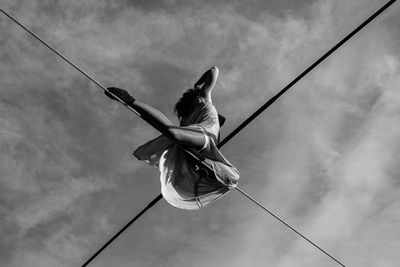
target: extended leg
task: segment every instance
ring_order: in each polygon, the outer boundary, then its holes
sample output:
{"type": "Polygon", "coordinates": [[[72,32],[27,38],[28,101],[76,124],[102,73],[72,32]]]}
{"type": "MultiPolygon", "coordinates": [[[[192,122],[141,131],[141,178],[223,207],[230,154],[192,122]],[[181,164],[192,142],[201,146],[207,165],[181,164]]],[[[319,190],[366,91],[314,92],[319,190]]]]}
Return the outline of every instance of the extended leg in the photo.
{"type": "MultiPolygon", "coordinates": [[[[203,147],[205,143],[205,138],[201,131],[196,129],[186,127],[182,127],[174,126],[172,122],[162,113],[158,110],[146,104],[135,99],[131,96],[124,90],[119,88],[107,88],[110,92],[117,96],[136,111],[140,114],[141,118],[143,119],[162,133],[168,137],[173,139],[179,144],[193,147],[199,149],[203,147]]],[[[106,91],[106,95],[114,99],[116,99],[110,95],[106,91]]]]}
{"type": "Polygon", "coordinates": [[[203,147],[205,143],[205,138],[201,130],[185,127],[180,127],[176,126],[162,113],[158,110],[140,101],[136,100],[133,104],[129,105],[139,113],[144,120],[168,137],[174,139],[178,143],[184,145],[191,146],[197,149],[199,149],[203,147]]]}

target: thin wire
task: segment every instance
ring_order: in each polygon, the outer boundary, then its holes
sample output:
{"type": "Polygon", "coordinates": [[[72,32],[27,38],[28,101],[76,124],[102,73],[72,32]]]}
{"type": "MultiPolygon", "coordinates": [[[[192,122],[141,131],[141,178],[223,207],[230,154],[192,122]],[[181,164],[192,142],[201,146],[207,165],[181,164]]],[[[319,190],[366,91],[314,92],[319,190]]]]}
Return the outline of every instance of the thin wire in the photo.
{"type": "MultiPolygon", "coordinates": [[[[235,189],[245,196],[250,200],[260,207],[286,226],[301,237],[307,241],[312,245],[343,267],[347,267],[345,265],[329,253],[323,249],[318,245],[312,241],[293,227],[288,223],[277,215],[268,209],[244,191],[238,187],[236,185],[235,189]]],[[[211,173],[214,170],[203,161],[194,154],[181,147],[179,147],[183,150],[196,160],[199,163],[204,167],[208,169],[211,173]]]]}
{"type": "Polygon", "coordinates": [[[139,213],[121,229],[106,243],[81,266],[84,267],[85,267],[99,254],[110,244],[121,234],[143,214],[149,209],[153,206],[161,199],[162,199],[162,194],[160,194],[152,201],[139,213]]]}
{"type": "Polygon", "coordinates": [[[93,78],[90,76],[67,58],[59,52],[52,46],[43,40],[33,32],[18,21],[12,16],[0,8],[0,11],[8,17],[25,30],[38,40],[47,47],[67,62],[77,70],[93,82],[104,90],[108,91],[106,87],[105,87],[93,78]]]}
{"type": "MultiPolygon", "coordinates": [[[[398,0],[391,0],[371,16],[353,31],[344,38],[314,63],[284,88],[273,97],[269,100],[247,119],[235,129],[216,146],[220,148],[224,145],[266,109],[295,84],[302,78],[318,65],[342,45],[368,24],[390,6],[398,0]]],[[[277,219],[303,238],[318,249],[331,258],[336,262],[342,266],[344,266],[341,262],[336,259],[324,250],[281,219],[252,198],[246,193],[237,187],[236,188],[237,190],[248,198],[275,218],[277,219]]],[[[160,200],[161,193],[152,202],[160,200]]],[[[113,236],[112,240],[116,239],[113,236]]],[[[102,250],[106,247],[102,247],[101,250],[102,250]]],[[[100,254],[96,252],[96,255],[100,254]]],[[[90,258],[94,260],[94,257],[90,258]]],[[[107,242],[108,244],[112,242],[107,242]]],[[[126,229],[124,226],[124,230],[126,229]]]]}
{"type": "Polygon", "coordinates": [[[251,201],[257,205],[272,216],[290,229],[297,234],[307,241],[322,252],[340,265],[344,267],[346,267],[343,263],[336,259],[336,258],[316,244],[297,230],[277,215],[268,209],[248,194],[244,191],[238,187],[236,187],[236,191],[237,190],[251,201]]]}
{"type": "Polygon", "coordinates": [[[0,8],[0,11],[5,15],[30,34],[47,47],[77,70],[98,86],[116,98],[119,102],[123,104],[140,117],[140,114],[135,110],[128,105],[117,96],[109,91],[108,89],[96,80],[89,75],[75,64],[58,51],[52,46],[43,40],[37,35],[29,29],[22,24],[16,19],[12,16],[0,8]]]}
{"type": "MultiPolygon", "coordinates": [[[[240,125],[223,140],[219,143],[218,147],[222,147],[226,143],[232,138],[267,108],[296,83],[325,59],[342,45],[375,18],[397,0],[391,0],[359,26],[319,59],[296,78],[277,94],[273,97],[240,125]]],[[[102,85],[83,71],[73,63],[55,49],[52,46],[45,42],[34,33],[20,23],[13,17],[0,8],[0,11],[33,36],[43,44],[63,59],[81,73],[101,88],[113,95],[116,99],[138,115],[139,116],[141,115],[115,95],[108,91],[107,88],[102,85]]],[[[342,266],[344,266],[343,264],[321,248],[303,235],[295,229],[266,208],[239,188],[235,188],[241,193],[270,214],[314,246],[327,255],[342,266]]],[[[86,266],[92,260],[124,231],[135,221],[162,198],[161,193],[133,219],[126,225],[111,239],[86,262],[83,266],[86,266]]]]}
{"type": "Polygon", "coordinates": [[[391,0],[382,7],[361,24],[354,30],[345,37],[332,48],[322,56],[315,62],[304,71],[285,87],[262,106],[234,130],[220,143],[222,146],[232,138],[258,116],[273,103],[301,79],[317,66],[346,42],[373,20],[385,10],[398,0],[391,0]]]}

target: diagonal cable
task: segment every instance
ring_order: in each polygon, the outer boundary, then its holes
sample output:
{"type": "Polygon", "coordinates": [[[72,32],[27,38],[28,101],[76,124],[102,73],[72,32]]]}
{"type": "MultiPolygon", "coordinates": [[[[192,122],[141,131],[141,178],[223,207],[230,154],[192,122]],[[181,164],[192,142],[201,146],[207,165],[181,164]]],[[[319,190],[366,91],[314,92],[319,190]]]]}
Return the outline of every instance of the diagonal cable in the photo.
{"type": "Polygon", "coordinates": [[[43,40],[37,35],[18,21],[18,20],[6,12],[1,8],[0,7],[0,12],[1,12],[9,18],[26,31],[34,37],[44,45],[55,53],[86,77],[98,86],[111,95],[118,101],[124,105],[129,109],[135,113],[140,117],[140,114],[135,110],[129,106],[117,96],[109,91],[106,87],[93,78],[88,74],[71,61],[62,54],[52,46],[43,40]]]}
{"type": "Polygon", "coordinates": [[[286,92],[301,79],[328,57],[346,42],[373,20],[389,7],[398,0],[391,0],[373,14],[361,24],[354,30],[346,36],[333,47],[323,55],[316,61],[298,76],[279,92],[274,96],[270,99],[250,116],[242,123],[236,128],[225,138],[220,142],[220,146],[224,145],[227,142],[232,138],[263,112],[265,110],[271,105],[281,96],[286,92]]]}
{"type": "Polygon", "coordinates": [[[311,240],[305,236],[292,226],[273,212],[271,211],[252,197],[244,191],[238,187],[236,187],[237,190],[251,201],[257,205],[262,209],[268,213],[273,217],[279,221],[291,230],[304,239],[323,253],[329,257],[337,263],[343,267],[347,267],[345,265],[336,258],[329,253],[311,240]]]}
{"type": "Polygon", "coordinates": [[[149,209],[154,206],[157,202],[163,198],[161,193],[155,199],[150,202],[147,206],[132,219],[122,228],[108,241],[81,266],[84,267],[86,266],[95,258],[109,245],[120,235],[128,228],[149,209]]]}
{"type": "MultiPolygon", "coordinates": [[[[295,84],[318,65],[351,38],[374,19],[390,6],[398,0],[392,0],[388,2],[338,43],[308,68],[298,76],[290,83],[273,97],[262,106],[218,144],[219,149],[244,128],[287,91],[295,84]]],[[[105,87],[95,80],[60,53],[54,48],[44,41],[34,33],[20,23],[13,17],[0,8],[0,11],[33,36],[43,44],[54,52],[89,79],[101,88],[113,95],[116,99],[138,115],[141,116],[136,111],[116,96],[108,91],[106,87],[105,87]]],[[[82,266],[86,266],[103,250],[112,242],[135,221],[162,198],[161,193],[151,202],[134,218],[118,232],[82,266]]],[[[343,264],[317,245],[303,235],[266,208],[239,188],[235,188],[241,193],[281,222],[314,246],[334,260],[342,266],[345,266],[343,264]]]]}

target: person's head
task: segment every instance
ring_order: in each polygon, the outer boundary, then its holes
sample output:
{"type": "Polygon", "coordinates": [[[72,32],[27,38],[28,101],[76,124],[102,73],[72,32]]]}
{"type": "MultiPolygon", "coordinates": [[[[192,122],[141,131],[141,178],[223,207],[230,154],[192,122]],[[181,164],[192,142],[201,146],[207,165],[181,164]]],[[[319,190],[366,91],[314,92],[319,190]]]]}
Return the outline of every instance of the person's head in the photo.
{"type": "Polygon", "coordinates": [[[190,88],[185,91],[182,96],[175,105],[174,110],[174,111],[179,119],[183,117],[188,116],[192,111],[193,106],[193,102],[200,91],[193,88],[190,88]]]}

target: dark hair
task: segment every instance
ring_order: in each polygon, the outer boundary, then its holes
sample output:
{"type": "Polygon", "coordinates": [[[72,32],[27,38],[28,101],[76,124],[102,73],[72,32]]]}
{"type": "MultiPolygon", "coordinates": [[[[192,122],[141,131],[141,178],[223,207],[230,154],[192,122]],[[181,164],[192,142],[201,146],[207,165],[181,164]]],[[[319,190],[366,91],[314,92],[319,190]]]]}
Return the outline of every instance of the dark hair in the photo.
{"type": "Polygon", "coordinates": [[[174,110],[174,111],[177,115],[177,116],[180,120],[181,118],[189,115],[192,111],[193,107],[193,103],[196,97],[198,96],[199,90],[193,89],[195,88],[190,88],[185,91],[182,96],[175,105],[174,110]]]}

